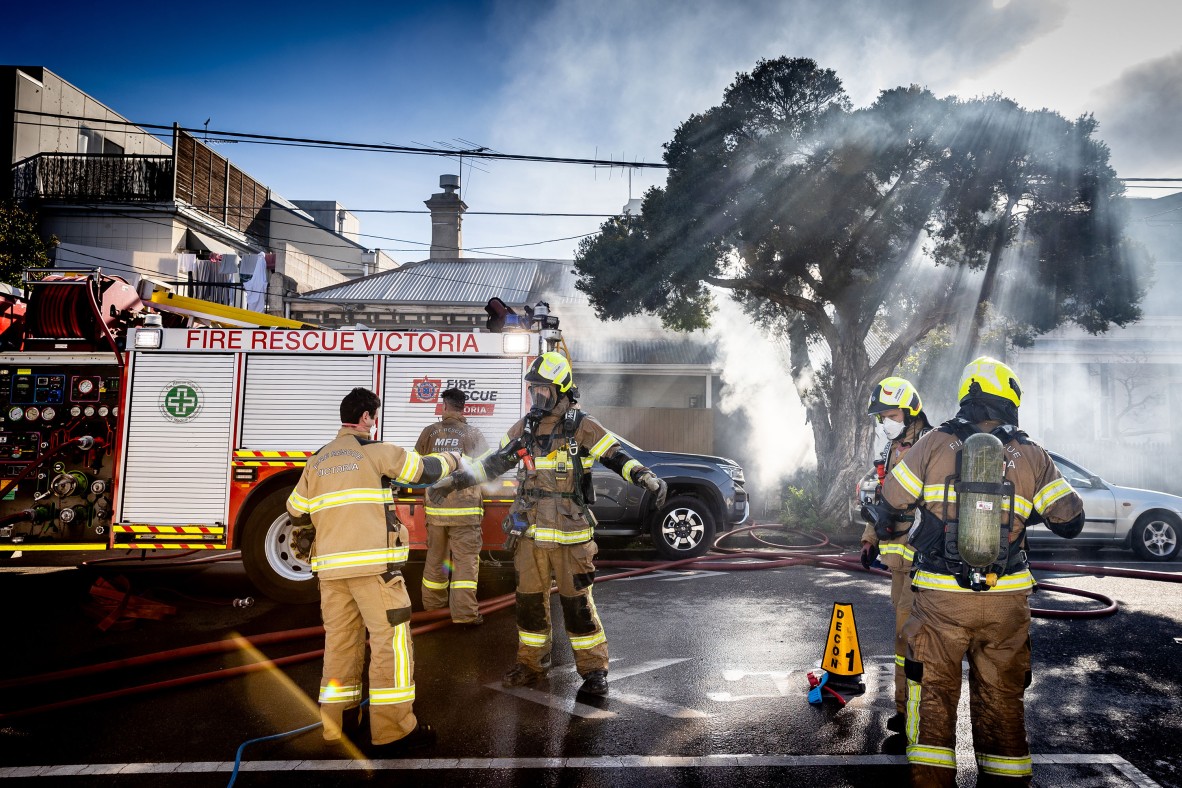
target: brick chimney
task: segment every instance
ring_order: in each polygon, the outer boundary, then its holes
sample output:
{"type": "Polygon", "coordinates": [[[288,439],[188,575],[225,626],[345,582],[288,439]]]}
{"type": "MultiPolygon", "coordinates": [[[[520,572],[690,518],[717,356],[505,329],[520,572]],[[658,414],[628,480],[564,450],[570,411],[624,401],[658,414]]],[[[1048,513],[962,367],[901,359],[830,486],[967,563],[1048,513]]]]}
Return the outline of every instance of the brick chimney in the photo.
{"type": "Polygon", "coordinates": [[[459,177],[455,175],[441,175],[440,186],[444,192],[434,194],[425,203],[431,212],[432,235],[430,258],[456,259],[462,257],[462,215],[468,208],[458,195],[459,177]]]}

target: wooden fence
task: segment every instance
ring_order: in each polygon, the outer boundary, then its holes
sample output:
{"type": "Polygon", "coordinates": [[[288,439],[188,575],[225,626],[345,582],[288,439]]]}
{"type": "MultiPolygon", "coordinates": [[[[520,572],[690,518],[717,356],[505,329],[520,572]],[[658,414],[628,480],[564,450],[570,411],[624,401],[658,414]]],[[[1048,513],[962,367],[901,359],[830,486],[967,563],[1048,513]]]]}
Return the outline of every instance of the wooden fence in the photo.
{"type": "Polygon", "coordinates": [[[708,409],[672,408],[637,408],[596,406],[587,408],[606,428],[646,450],[677,451],[704,454],[714,454],[714,412],[708,409]]]}

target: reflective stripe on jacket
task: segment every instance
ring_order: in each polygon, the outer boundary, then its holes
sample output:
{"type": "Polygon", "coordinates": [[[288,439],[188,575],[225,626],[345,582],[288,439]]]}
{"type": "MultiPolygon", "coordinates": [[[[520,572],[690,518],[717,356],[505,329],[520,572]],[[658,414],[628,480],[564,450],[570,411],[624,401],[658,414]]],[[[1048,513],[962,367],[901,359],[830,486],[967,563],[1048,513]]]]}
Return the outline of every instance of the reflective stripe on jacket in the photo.
{"type": "MultiPolygon", "coordinates": [[[[424,428],[415,445],[415,450],[421,454],[449,451],[460,452],[466,458],[481,457],[488,449],[487,442],[480,430],[468,423],[464,415],[448,412],[442,415],[441,420],[424,428]]],[[[443,506],[435,506],[428,501],[424,507],[428,526],[462,526],[479,525],[483,518],[483,504],[481,487],[477,485],[447,493],[443,506]]]]}
{"type": "MultiPolygon", "coordinates": [[[[918,503],[943,524],[957,515],[955,491],[945,481],[956,474],[957,454],[964,446],[958,436],[934,429],[919,440],[893,470],[884,482],[882,495],[885,502],[896,509],[906,509],[918,503]]],[[[1019,541],[1023,534],[1026,520],[1033,509],[1048,521],[1069,522],[1083,511],[1082,501],[1062,476],[1047,452],[1036,443],[1015,441],[1004,444],[1004,479],[1014,485],[1013,515],[1010,531],[1011,554],[1023,546],[1019,541]]],[[[916,587],[953,591],[961,588],[952,576],[931,571],[917,554],[920,567],[913,582],[916,587]]],[[[1028,592],[1034,583],[1024,567],[1013,574],[1002,576],[990,593],[1007,592],[1028,592]]],[[[1003,499],[1003,511],[1010,508],[1008,500],[1003,499]]]]}
{"type": "MultiPolygon", "coordinates": [[[[554,411],[542,418],[534,433],[534,470],[531,474],[518,464],[518,495],[513,505],[513,511],[522,513],[531,525],[525,535],[541,545],[571,545],[584,543],[594,538],[594,526],[586,520],[580,507],[574,499],[576,477],[569,445],[564,430],[564,417],[569,407],[569,401],[564,399],[554,411]]],[[[583,415],[572,439],[578,448],[577,460],[588,475],[594,462],[610,459],[623,449],[621,442],[591,415],[583,415]]],[[[647,469],[636,460],[624,463],[618,472],[625,480],[633,483],[647,469]]],[[[525,423],[523,418],[511,426],[501,442],[502,447],[523,435],[525,423]]]]}
{"type": "MultiPolygon", "coordinates": [[[[294,519],[309,515],[316,532],[312,550],[312,569],[326,579],[354,577],[383,573],[407,561],[410,533],[394,518],[392,490],[383,482],[383,476],[405,484],[434,481],[433,474],[424,474],[423,456],[388,443],[366,441],[366,434],[343,426],[334,440],[310,457],[296,486],[287,500],[287,510],[294,519]]],[[[450,472],[453,463],[443,456],[437,456],[445,475],[450,472]]]]}

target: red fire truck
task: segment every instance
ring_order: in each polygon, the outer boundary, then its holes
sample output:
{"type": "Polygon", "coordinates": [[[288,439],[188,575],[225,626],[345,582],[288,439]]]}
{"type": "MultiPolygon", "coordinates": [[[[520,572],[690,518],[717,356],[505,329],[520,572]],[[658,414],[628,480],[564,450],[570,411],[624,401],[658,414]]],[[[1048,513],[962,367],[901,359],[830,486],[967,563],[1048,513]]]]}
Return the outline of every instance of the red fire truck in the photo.
{"type": "MultiPolygon", "coordinates": [[[[554,327],[498,333],[458,331],[383,331],[249,326],[251,320],[279,322],[264,315],[155,294],[145,304],[123,280],[93,275],[32,283],[24,319],[12,312],[12,324],[1,336],[0,369],[0,403],[5,403],[0,443],[0,556],[45,551],[176,551],[241,549],[247,573],[262,593],[282,601],[314,601],[309,556],[313,531],[292,527],[283,505],[308,456],[337,434],[339,401],[355,386],[371,388],[383,399],[378,438],[409,447],[440,411],[439,392],[454,385],[468,392],[467,415],[493,445],[526,408],[522,377],[531,358],[560,339],[554,327]],[[178,313],[191,316],[206,310],[228,327],[177,327],[178,313]]],[[[412,531],[412,546],[426,547],[421,491],[397,491],[399,514],[412,531]]],[[[504,538],[499,528],[512,494],[486,488],[485,544],[498,548],[504,538]]]]}

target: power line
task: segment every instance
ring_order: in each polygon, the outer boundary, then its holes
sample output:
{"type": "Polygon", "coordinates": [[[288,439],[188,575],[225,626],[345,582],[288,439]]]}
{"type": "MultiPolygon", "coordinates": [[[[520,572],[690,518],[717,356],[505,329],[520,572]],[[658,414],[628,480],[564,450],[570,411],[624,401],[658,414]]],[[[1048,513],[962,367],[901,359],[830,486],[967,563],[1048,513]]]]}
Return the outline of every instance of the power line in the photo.
{"type": "MultiPolygon", "coordinates": [[[[296,137],[217,130],[99,118],[92,118],[28,110],[16,110],[21,114],[101,124],[129,126],[145,129],[174,130],[186,132],[194,136],[212,134],[224,138],[232,138],[242,142],[255,142],[259,144],[273,144],[373,152],[454,157],[461,151],[452,149],[404,146],[381,143],[367,143],[296,137]]],[[[668,164],[652,162],[630,162],[583,158],[499,153],[487,150],[474,149],[462,151],[464,155],[472,158],[547,163],[590,165],[656,169],[668,169],[668,164]]]]}

